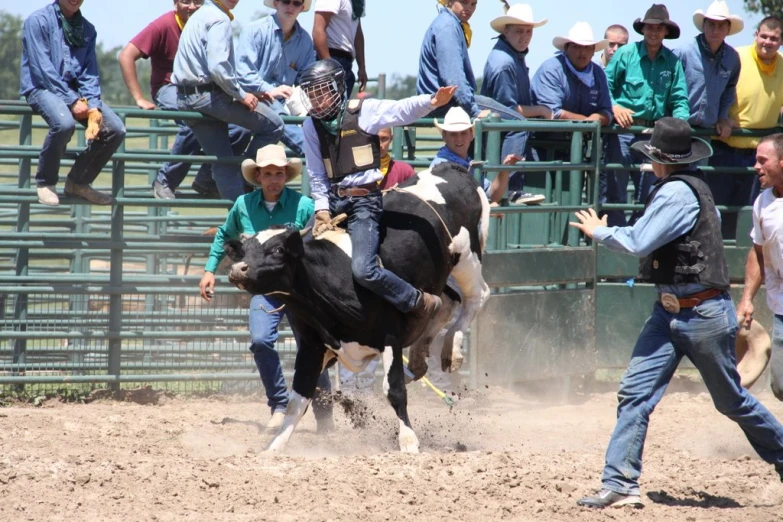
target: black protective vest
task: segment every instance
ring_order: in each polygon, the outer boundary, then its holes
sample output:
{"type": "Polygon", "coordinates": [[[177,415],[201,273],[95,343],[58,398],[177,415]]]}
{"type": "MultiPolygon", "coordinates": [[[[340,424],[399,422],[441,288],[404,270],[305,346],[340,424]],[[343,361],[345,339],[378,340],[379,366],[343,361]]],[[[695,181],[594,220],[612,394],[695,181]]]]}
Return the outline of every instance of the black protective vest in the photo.
{"type": "Polygon", "coordinates": [[[377,135],[368,134],[359,127],[358,120],[362,105],[362,100],[351,100],[346,108],[336,137],[327,131],[320,120],[314,118],[313,123],[319,139],[320,147],[326,173],[330,181],[337,181],[348,175],[369,170],[380,168],[381,157],[380,150],[380,141],[377,135]]]}
{"type": "Polygon", "coordinates": [[[696,224],[692,230],[651,253],[640,261],[640,281],[658,284],[676,284],[699,283],[711,288],[729,289],[729,279],[721,232],[721,226],[710,189],[697,173],[689,174],[682,173],[673,175],[659,182],[647,199],[645,205],[645,210],[659,190],[667,183],[676,182],[683,182],[691,189],[698,200],[700,209],[696,224]]]}

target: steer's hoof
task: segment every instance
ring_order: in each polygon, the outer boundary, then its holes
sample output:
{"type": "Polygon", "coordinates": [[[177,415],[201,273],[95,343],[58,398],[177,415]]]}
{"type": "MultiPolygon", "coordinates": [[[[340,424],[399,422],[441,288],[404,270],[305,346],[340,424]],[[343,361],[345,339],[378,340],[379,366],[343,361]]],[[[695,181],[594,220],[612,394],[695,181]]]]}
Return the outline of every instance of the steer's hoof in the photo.
{"type": "Polygon", "coordinates": [[[452,350],[447,350],[445,344],[441,356],[441,368],[443,372],[455,373],[462,367],[464,360],[464,356],[461,349],[463,341],[463,333],[459,331],[454,333],[452,342],[450,344],[452,350]]]}
{"type": "Polygon", "coordinates": [[[402,453],[417,454],[419,453],[419,441],[412,429],[406,426],[402,426],[400,429],[399,441],[400,445],[400,450],[402,453]]]}

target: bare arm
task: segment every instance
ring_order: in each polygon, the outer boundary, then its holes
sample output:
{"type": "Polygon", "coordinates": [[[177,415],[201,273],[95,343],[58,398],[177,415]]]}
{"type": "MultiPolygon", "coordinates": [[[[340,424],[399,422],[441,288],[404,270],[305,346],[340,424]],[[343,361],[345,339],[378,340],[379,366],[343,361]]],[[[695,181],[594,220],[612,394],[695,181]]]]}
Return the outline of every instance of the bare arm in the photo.
{"type": "Polygon", "coordinates": [[[317,59],[327,59],[331,57],[328,48],[326,29],[330,21],[333,14],[328,12],[315,12],[312,36],[314,46],[316,53],[317,59]]]}
{"type": "MultiPolygon", "coordinates": [[[[506,193],[508,186],[510,171],[500,171],[492,181],[490,187],[490,192],[489,197],[490,203],[498,203],[506,193]]],[[[502,164],[511,166],[523,161],[525,161],[523,157],[514,154],[510,154],[504,159],[502,164]]]]}
{"type": "Polygon", "coordinates": [[[132,43],[128,43],[122,50],[119,55],[118,59],[123,78],[130,93],[139,108],[144,109],[152,109],[156,108],[154,103],[147,100],[142,93],[137,74],[135,62],[139,59],[144,57],[141,51],[132,43]]]}
{"type": "Polygon", "coordinates": [[[365,49],[363,32],[361,24],[361,21],[359,21],[357,30],[354,41],[354,48],[356,63],[357,61],[358,71],[357,78],[359,86],[359,92],[363,92],[365,88],[368,79],[365,67],[365,49]]]}
{"type": "Polygon", "coordinates": [[[743,294],[737,308],[738,321],[744,327],[749,328],[752,321],[752,316],[754,312],[754,307],[752,302],[762,283],[764,276],[764,259],[762,247],[754,244],[748,255],[746,262],[744,288],[743,294]]]}

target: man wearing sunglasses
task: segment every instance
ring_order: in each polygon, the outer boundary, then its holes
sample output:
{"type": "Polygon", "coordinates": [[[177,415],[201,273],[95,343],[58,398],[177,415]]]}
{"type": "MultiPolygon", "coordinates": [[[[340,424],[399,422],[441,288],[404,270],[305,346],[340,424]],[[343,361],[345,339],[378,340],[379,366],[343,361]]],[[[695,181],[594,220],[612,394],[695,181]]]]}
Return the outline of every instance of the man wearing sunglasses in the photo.
{"type": "MultiPolygon", "coordinates": [[[[237,70],[240,86],[266,104],[280,116],[289,115],[286,103],[292,96],[300,71],[316,61],[312,38],[297,21],[298,14],[310,10],[312,0],[264,0],[264,5],[275,10],[274,14],[245,25],[240,35],[237,45],[237,70]]],[[[303,155],[303,134],[301,126],[294,124],[287,124],[283,133],[282,140],[298,157],[303,155]]]]}

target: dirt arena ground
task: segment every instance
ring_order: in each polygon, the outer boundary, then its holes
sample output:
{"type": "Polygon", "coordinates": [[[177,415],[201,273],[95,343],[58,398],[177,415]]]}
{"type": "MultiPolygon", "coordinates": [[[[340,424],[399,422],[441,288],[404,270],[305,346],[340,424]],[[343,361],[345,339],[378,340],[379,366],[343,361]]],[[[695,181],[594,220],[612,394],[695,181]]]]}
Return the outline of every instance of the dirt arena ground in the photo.
{"type": "MultiPolygon", "coordinates": [[[[598,486],[604,450],[614,423],[615,395],[608,391],[577,396],[567,404],[554,404],[497,387],[463,394],[458,405],[451,411],[432,394],[414,384],[410,388],[412,420],[420,438],[423,454],[403,456],[396,451],[395,419],[391,410],[379,397],[364,401],[363,428],[357,429],[341,408],[335,408],[336,430],[328,435],[316,435],[314,418],[308,413],[284,456],[262,453],[271,436],[259,432],[259,422],[267,419],[265,403],[258,397],[193,398],[149,396],[155,404],[98,400],[89,404],[64,404],[52,399],[40,407],[13,405],[0,410],[0,520],[94,520],[153,521],[185,520],[310,521],[477,521],[522,520],[551,521],[659,520],[682,521],[783,521],[783,488],[772,468],[757,458],[737,427],[714,411],[708,396],[697,389],[669,392],[654,415],[648,439],[642,481],[644,509],[585,510],[575,506],[576,499],[598,486]]],[[[783,406],[765,391],[758,396],[782,420],[783,406]]]]}

